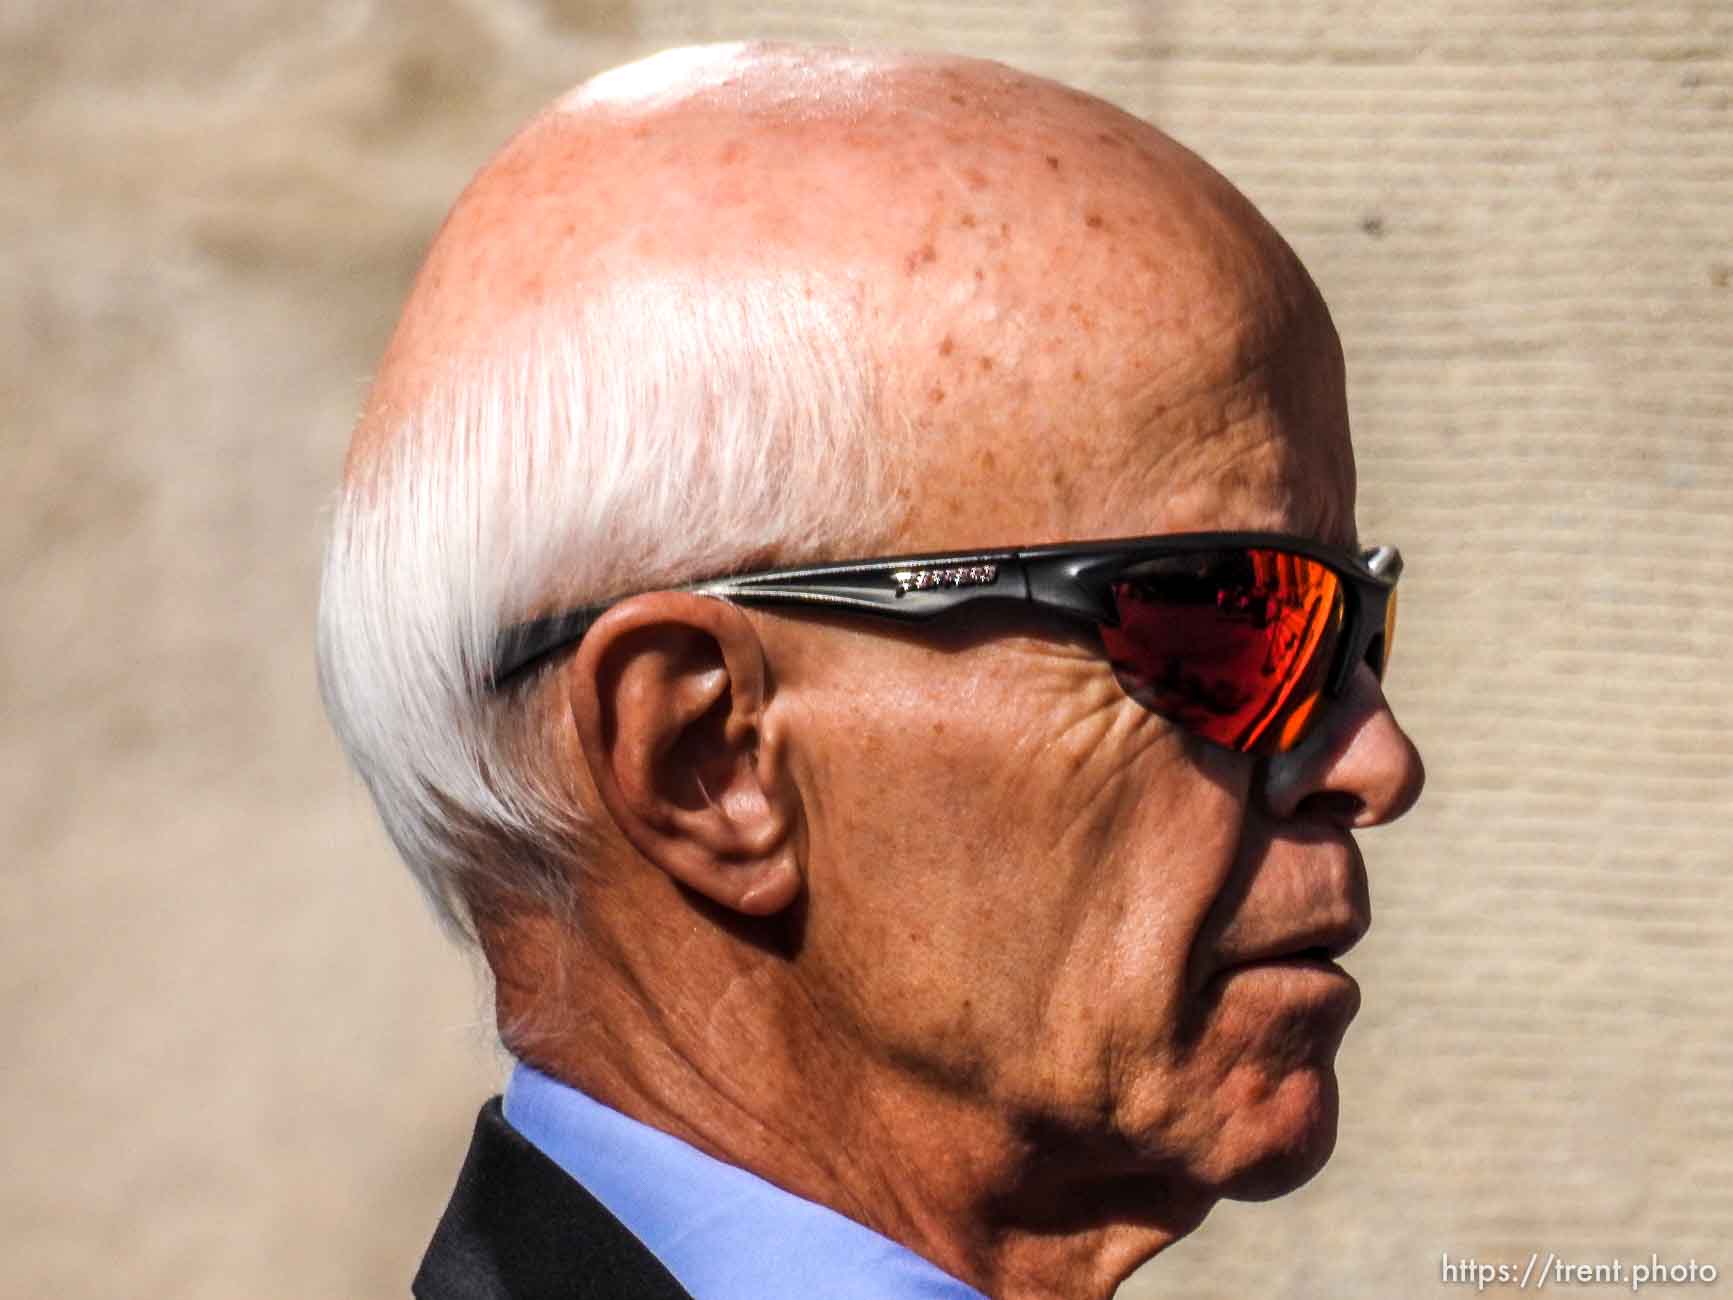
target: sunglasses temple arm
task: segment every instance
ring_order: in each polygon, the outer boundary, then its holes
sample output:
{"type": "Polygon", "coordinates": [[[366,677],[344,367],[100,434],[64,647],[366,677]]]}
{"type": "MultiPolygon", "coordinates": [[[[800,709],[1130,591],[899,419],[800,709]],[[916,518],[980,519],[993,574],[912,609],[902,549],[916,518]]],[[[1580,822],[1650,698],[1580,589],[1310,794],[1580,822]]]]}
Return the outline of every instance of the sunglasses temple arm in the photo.
{"type": "Polygon", "coordinates": [[[828,608],[875,614],[901,621],[923,621],[977,600],[1025,600],[1028,594],[1022,567],[1014,553],[1004,552],[953,557],[877,562],[867,565],[814,569],[707,582],[690,590],[747,605],[789,605],[817,609],[828,608]]]}
{"type": "Polygon", "coordinates": [[[498,690],[547,656],[579,641],[604,610],[604,607],[587,607],[561,615],[517,625],[508,629],[496,638],[487,683],[490,690],[498,690]]]}
{"type": "MultiPolygon", "coordinates": [[[[1014,551],[871,562],[863,565],[826,566],[704,581],[679,590],[750,605],[846,610],[877,615],[901,621],[922,621],[978,600],[1030,600],[1023,563],[1014,551]]],[[[600,604],[514,626],[497,637],[489,686],[497,690],[546,656],[577,642],[608,607],[600,604]]]]}

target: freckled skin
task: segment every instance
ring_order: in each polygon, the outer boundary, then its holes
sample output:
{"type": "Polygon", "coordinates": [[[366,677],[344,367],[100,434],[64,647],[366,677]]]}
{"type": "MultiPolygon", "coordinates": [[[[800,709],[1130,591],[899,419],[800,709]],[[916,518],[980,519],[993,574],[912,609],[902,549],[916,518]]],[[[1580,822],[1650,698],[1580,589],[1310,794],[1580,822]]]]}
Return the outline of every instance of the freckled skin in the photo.
{"type": "MultiPolygon", "coordinates": [[[[873,1226],[998,1298],[1102,1296],[1226,1197],[1269,1196],[1305,1181],[1329,1154],[1337,1120],[1333,1055],[1357,1001],[1348,984],[1236,965],[1320,918],[1363,924],[1367,885],[1348,830],[1397,817],[1419,793],[1419,761],[1366,673],[1312,754],[1274,766],[1196,743],[1127,699],[1088,629],[1006,613],[907,633],[865,621],[747,612],[771,682],[756,741],[780,754],[799,817],[799,944],[753,943],[676,888],[602,818],[580,936],[531,916],[484,937],[499,978],[501,1018],[545,1025],[538,1063],[606,1101],[873,1226]],[[546,989],[584,990],[579,1006],[549,998],[546,989]]],[[[741,46],[581,87],[529,126],[471,183],[437,239],[385,358],[350,458],[363,474],[434,375],[485,354],[503,327],[599,280],[659,268],[809,272],[849,286],[875,374],[883,435],[903,464],[903,517],[884,551],[980,548],[1207,528],[1274,529],[1352,544],[1354,485],[1340,349],[1321,297],[1287,246],[1227,181],[1161,133],[1090,97],[989,63],[741,46]]],[[[575,749],[577,798],[600,808],[575,749]]]]}

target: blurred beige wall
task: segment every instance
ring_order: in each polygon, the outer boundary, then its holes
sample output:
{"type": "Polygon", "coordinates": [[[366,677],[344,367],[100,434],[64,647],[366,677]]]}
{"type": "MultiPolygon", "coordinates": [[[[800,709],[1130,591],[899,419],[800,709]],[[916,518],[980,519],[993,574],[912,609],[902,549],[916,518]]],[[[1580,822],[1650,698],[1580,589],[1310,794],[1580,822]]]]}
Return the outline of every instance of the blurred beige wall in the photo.
{"type": "Polygon", "coordinates": [[[1165,125],[1233,177],[1291,238],[1331,300],[1349,353],[1365,537],[1399,541],[1410,560],[1391,694],[1431,763],[1428,798],[1405,824],[1366,838],[1379,920],[1353,962],[1368,996],[1343,1057],[1344,1124],[1336,1160],[1309,1188],[1270,1205],[1228,1206],[1124,1289],[1126,1297],[1418,1297],[1440,1287],[1440,1256],[1708,1261],[1733,1284],[1733,438],[1733,5],[1585,0],[1225,0],[820,4],[597,0],[240,0],[173,6],[7,1],[0,9],[0,541],[5,603],[0,685],[0,1007],[8,1048],[0,1073],[0,1295],[23,1297],[362,1297],[402,1295],[453,1176],[475,1104],[500,1080],[484,992],[435,931],[324,729],[309,649],[322,516],[352,413],[422,248],[461,183],[525,114],[582,75],[665,44],[750,34],[953,48],[1071,80],[1165,125]]]}

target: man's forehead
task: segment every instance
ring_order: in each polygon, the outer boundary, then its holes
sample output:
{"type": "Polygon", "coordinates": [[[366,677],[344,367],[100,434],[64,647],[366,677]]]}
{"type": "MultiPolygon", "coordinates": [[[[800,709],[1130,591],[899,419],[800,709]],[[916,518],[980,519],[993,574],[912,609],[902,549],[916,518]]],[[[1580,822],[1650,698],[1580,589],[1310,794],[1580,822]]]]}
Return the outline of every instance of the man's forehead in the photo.
{"type": "Polygon", "coordinates": [[[1159,226],[1170,196],[1127,188],[1086,208],[1072,247],[1030,254],[1049,263],[1039,275],[1008,271],[968,294],[920,340],[925,356],[906,343],[897,364],[887,368],[891,410],[912,411],[917,436],[912,458],[919,467],[907,538],[913,549],[1073,540],[1192,529],[1263,529],[1294,532],[1341,544],[1353,542],[1354,479],[1339,343],[1320,295],[1292,255],[1251,212],[1184,213],[1190,228],[1179,235],[1140,229],[1141,216],[1159,226]]]}

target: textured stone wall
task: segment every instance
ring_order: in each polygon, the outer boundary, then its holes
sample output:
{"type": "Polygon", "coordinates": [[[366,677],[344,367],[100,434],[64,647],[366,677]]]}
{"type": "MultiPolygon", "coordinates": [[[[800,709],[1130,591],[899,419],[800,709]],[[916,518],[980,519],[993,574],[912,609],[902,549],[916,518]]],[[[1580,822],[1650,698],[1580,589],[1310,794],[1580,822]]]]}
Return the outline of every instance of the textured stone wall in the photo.
{"type": "Polygon", "coordinates": [[[0,1072],[0,1293],[25,1297],[399,1296],[448,1187],[474,1104],[501,1074],[473,973],[437,936],[323,728],[308,648],[322,515],[350,418],[420,251],[459,185],[523,116],[571,81],[636,53],[690,40],[762,34],[957,48],[1075,81],[1165,125],[1231,175],[1290,237],[1331,299],[1349,353],[1365,537],[1399,541],[1410,561],[1391,694],[1430,759],[1428,798],[1405,824],[1366,839],[1379,921],[1353,962],[1368,996],[1343,1057],[1344,1133],[1332,1166],[1301,1194],[1262,1206],[1230,1206],[1124,1289],[1135,1297],[1381,1297],[1432,1293],[1441,1257],[1706,1260],[1733,1274],[1733,441],[1733,8],[1721,0],[1616,4],[1595,0],[1174,0],[1174,4],[674,3],[670,0],[231,0],[200,6],[8,3],[0,7],[0,803],[0,1005],[8,1045],[0,1072]]]}

